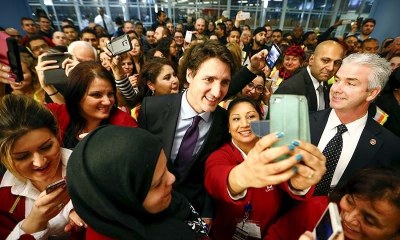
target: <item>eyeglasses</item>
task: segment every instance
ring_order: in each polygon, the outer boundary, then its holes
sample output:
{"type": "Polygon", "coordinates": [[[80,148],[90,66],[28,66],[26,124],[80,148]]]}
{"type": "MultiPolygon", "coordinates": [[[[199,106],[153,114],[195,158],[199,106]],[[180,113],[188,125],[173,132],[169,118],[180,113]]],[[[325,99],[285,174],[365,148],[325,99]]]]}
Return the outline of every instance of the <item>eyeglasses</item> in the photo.
{"type": "Polygon", "coordinates": [[[264,86],[260,85],[255,85],[255,84],[251,82],[245,86],[247,86],[247,87],[250,91],[254,89],[257,91],[255,92],[262,93],[264,90],[264,86]]]}
{"type": "Polygon", "coordinates": [[[41,50],[39,49],[46,50],[49,48],[48,44],[41,44],[43,45],[33,47],[31,50],[34,52],[41,50]]]}

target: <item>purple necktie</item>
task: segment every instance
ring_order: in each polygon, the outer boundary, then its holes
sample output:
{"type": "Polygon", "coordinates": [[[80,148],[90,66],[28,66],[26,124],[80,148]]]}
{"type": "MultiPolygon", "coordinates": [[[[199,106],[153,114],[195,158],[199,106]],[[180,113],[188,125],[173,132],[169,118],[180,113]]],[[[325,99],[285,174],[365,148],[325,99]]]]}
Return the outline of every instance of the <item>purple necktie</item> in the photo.
{"type": "Polygon", "coordinates": [[[198,115],[193,118],[193,121],[191,125],[187,130],[183,137],[175,162],[175,166],[178,174],[179,173],[181,177],[192,157],[198,138],[199,134],[199,129],[198,125],[200,120],[203,119],[198,115]]]}

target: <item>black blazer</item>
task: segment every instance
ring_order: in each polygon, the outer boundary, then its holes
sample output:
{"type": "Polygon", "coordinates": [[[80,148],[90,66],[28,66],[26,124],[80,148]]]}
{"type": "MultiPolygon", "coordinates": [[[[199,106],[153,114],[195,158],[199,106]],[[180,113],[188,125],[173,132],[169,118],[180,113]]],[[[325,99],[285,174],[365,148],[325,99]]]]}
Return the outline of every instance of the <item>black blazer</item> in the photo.
{"type": "MultiPolygon", "coordinates": [[[[186,196],[202,217],[212,217],[213,213],[212,202],[204,187],[204,182],[205,162],[210,154],[219,148],[222,144],[230,139],[228,131],[228,119],[226,110],[218,106],[211,116],[212,120],[209,132],[206,136],[204,143],[192,160],[186,171],[175,183],[174,189],[186,196]]],[[[154,97],[156,96],[144,98],[141,107],[138,120],[140,127],[148,130],[160,138],[163,143],[165,153],[168,159],[168,168],[172,173],[176,173],[174,167],[170,158],[179,114],[181,106],[182,93],[154,97]]],[[[247,68],[243,67],[232,79],[227,94],[225,98],[232,96],[238,92],[257,76],[250,72],[247,68]]]]}
{"type": "MultiPolygon", "coordinates": [[[[318,105],[316,93],[312,80],[306,68],[302,68],[301,70],[282,82],[274,93],[275,94],[286,94],[299,95],[303,95],[307,98],[309,111],[317,111],[318,105]]],[[[329,107],[329,90],[330,86],[325,82],[323,82],[324,88],[325,109],[329,107]]]]}
{"type": "MultiPolygon", "coordinates": [[[[368,118],[353,155],[349,163],[339,181],[338,184],[343,185],[356,170],[369,167],[394,167],[399,168],[400,164],[400,139],[392,133],[377,123],[372,117],[368,116],[368,118]]],[[[319,142],[326,125],[331,110],[330,108],[325,110],[311,113],[310,118],[311,143],[317,146],[319,142]]]]}

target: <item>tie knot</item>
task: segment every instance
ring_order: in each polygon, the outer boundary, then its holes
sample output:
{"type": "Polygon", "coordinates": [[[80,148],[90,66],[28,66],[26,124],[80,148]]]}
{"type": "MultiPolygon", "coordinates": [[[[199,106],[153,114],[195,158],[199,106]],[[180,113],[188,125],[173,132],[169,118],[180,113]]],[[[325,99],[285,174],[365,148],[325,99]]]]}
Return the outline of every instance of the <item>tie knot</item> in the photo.
{"type": "Polygon", "coordinates": [[[338,134],[342,134],[348,130],[346,126],[343,124],[341,124],[337,126],[337,132],[338,134]]]}
{"type": "Polygon", "coordinates": [[[322,92],[323,90],[323,85],[321,82],[317,88],[317,91],[322,92]]]}
{"type": "Polygon", "coordinates": [[[197,126],[202,118],[201,116],[197,115],[193,118],[192,126],[195,127],[197,126]]]}

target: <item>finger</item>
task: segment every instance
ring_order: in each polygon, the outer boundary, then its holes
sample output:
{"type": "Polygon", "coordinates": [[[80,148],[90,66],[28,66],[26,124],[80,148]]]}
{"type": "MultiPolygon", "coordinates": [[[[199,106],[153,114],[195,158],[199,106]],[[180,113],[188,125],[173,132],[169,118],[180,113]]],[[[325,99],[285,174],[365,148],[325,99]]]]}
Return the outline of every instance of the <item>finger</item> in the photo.
{"type": "Polygon", "coordinates": [[[5,64],[0,63],[0,69],[5,72],[10,72],[11,70],[11,68],[5,64]]]}
{"type": "Polygon", "coordinates": [[[284,134],[283,132],[278,132],[274,133],[271,133],[265,136],[259,140],[250,152],[260,153],[261,152],[270,147],[281,138],[285,135],[284,134]]]}
{"type": "MultiPolygon", "coordinates": [[[[295,166],[298,162],[298,155],[294,155],[296,156],[291,156],[285,159],[281,160],[274,160],[274,162],[270,162],[268,165],[269,169],[269,174],[278,174],[282,172],[284,172],[288,170],[293,170],[291,171],[296,172],[299,170],[293,168],[295,167],[295,166]]],[[[281,147],[278,147],[274,149],[277,149],[281,147]]]]}
{"type": "Polygon", "coordinates": [[[287,181],[295,175],[297,170],[295,169],[297,168],[290,168],[286,170],[277,174],[267,176],[265,180],[266,185],[277,185],[279,184],[287,181]]]}
{"type": "Polygon", "coordinates": [[[296,166],[298,170],[297,173],[300,176],[306,179],[311,181],[315,181],[315,180],[320,178],[321,177],[319,172],[303,164],[297,164],[296,166]]]}
{"type": "Polygon", "coordinates": [[[298,140],[294,140],[293,143],[294,145],[298,146],[299,149],[302,149],[308,152],[313,155],[319,159],[324,160],[325,158],[325,157],[319,149],[314,145],[310,143],[303,141],[298,140]]]}

